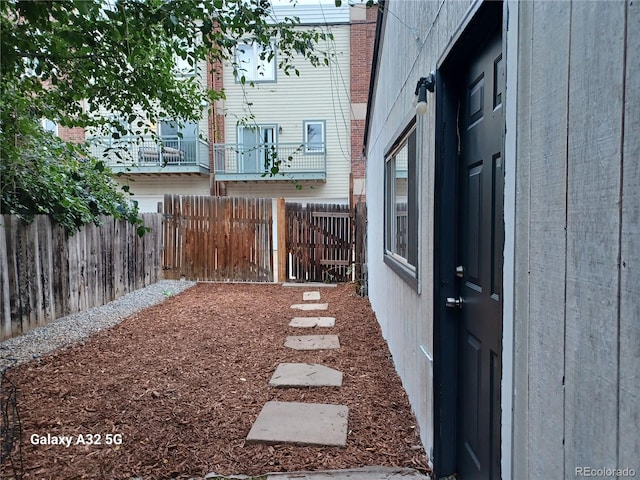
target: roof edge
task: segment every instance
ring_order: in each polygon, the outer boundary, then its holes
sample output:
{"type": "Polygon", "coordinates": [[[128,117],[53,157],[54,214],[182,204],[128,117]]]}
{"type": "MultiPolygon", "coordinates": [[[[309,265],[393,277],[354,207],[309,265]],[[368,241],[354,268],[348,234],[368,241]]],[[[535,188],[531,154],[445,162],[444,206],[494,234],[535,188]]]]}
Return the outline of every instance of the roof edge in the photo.
{"type": "Polygon", "coordinates": [[[369,85],[369,89],[367,101],[367,110],[365,120],[365,126],[363,136],[363,154],[366,159],[366,151],[368,143],[371,115],[374,104],[374,92],[377,79],[377,75],[379,63],[379,59],[381,52],[381,45],[383,41],[383,35],[385,17],[384,12],[386,4],[386,0],[379,0],[378,5],[378,11],[376,23],[376,27],[372,63],[369,85]]]}

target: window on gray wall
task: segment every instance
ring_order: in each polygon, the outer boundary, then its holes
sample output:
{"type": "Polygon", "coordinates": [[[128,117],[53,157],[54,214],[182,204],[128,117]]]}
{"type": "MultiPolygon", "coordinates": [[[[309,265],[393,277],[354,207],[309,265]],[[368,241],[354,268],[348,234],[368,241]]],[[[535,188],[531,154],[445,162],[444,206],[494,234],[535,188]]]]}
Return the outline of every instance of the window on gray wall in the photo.
{"type": "Polygon", "coordinates": [[[403,132],[389,150],[385,158],[385,191],[384,214],[385,236],[385,262],[395,271],[410,284],[417,288],[418,254],[418,198],[416,132],[415,122],[412,122],[403,132]]]}

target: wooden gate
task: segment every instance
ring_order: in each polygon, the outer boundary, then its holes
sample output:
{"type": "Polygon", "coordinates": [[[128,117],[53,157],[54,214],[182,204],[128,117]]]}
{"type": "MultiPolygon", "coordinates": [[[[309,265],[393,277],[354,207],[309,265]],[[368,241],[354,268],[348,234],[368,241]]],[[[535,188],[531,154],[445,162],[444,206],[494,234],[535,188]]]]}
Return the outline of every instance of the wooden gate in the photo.
{"type": "Polygon", "coordinates": [[[196,196],[164,195],[164,260],[165,278],[176,279],[183,277],[190,280],[235,281],[273,281],[272,199],[196,196]]]}
{"type": "Polygon", "coordinates": [[[304,207],[297,203],[286,203],[287,231],[286,236],[288,264],[287,272],[290,280],[303,281],[341,282],[351,280],[352,250],[351,215],[348,206],[331,204],[308,204],[304,207]]]}

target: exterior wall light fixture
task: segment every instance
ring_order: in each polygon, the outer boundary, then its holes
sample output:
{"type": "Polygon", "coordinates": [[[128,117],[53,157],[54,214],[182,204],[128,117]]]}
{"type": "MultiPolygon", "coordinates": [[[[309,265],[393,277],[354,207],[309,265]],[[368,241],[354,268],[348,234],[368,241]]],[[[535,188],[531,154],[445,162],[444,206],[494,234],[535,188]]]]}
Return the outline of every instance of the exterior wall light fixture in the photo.
{"type": "Polygon", "coordinates": [[[430,92],[434,92],[435,86],[435,76],[432,71],[428,76],[420,78],[417,83],[415,93],[417,97],[416,112],[420,115],[424,115],[427,111],[427,90],[430,92]]]}

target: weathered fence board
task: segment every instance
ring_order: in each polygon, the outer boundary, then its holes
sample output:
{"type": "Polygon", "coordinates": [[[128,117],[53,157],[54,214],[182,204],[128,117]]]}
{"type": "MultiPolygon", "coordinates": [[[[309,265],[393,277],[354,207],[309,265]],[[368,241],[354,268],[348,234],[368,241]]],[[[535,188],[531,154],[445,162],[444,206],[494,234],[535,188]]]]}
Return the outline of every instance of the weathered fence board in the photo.
{"type": "Polygon", "coordinates": [[[11,324],[10,291],[9,261],[6,238],[6,228],[0,226],[0,310],[0,314],[2,318],[0,333],[0,338],[7,338],[11,336],[11,324]]]}
{"type": "Polygon", "coordinates": [[[355,281],[358,282],[361,288],[361,294],[365,294],[364,288],[366,288],[366,271],[365,267],[366,259],[366,244],[367,222],[367,204],[364,202],[358,202],[355,207],[354,212],[354,224],[353,228],[354,238],[354,273],[355,281]]]}
{"type": "Polygon", "coordinates": [[[349,281],[352,261],[352,251],[351,214],[348,205],[324,204],[308,204],[304,206],[297,203],[287,203],[286,207],[287,225],[287,237],[286,241],[289,264],[288,270],[290,279],[300,281],[349,281]]]}
{"type": "Polygon", "coordinates": [[[273,281],[272,199],[165,195],[164,207],[165,217],[164,232],[165,252],[164,259],[165,277],[177,279],[182,277],[193,280],[232,281],[273,281]]]}
{"type": "Polygon", "coordinates": [[[0,309],[1,319],[0,338],[4,339],[21,334],[37,326],[46,324],[60,317],[104,304],[128,292],[158,281],[162,276],[161,266],[162,234],[160,214],[142,214],[144,224],[152,229],[142,239],[137,236],[135,227],[123,221],[103,216],[101,226],[87,225],[74,235],[70,237],[46,216],[38,216],[30,225],[11,215],[2,215],[0,229],[0,309]]]}

